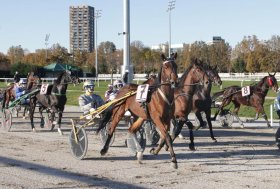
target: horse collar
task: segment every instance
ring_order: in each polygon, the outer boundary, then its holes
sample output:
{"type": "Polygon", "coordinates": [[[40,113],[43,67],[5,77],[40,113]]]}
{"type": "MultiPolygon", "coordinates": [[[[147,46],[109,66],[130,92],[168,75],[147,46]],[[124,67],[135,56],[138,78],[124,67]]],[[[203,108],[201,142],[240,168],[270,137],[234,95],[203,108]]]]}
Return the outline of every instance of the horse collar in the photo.
{"type": "Polygon", "coordinates": [[[171,106],[171,104],[163,92],[159,87],[158,90],[159,93],[167,104],[170,106],[171,106]]]}

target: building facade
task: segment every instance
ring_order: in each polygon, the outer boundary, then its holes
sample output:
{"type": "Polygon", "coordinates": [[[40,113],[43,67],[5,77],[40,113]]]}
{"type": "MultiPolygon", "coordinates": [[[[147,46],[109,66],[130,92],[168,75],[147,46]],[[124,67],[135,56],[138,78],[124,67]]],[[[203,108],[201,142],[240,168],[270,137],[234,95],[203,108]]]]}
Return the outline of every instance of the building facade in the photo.
{"type": "Polygon", "coordinates": [[[95,46],[94,47],[95,42],[94,35],[95,31],[94,22],[94,7],[88,6],[84,5],[86,6],[70,6],[69,14],[70,20],[70,52],[72,53],[78,50],[83,51],[91,52],[94,50],[95,46]]]}

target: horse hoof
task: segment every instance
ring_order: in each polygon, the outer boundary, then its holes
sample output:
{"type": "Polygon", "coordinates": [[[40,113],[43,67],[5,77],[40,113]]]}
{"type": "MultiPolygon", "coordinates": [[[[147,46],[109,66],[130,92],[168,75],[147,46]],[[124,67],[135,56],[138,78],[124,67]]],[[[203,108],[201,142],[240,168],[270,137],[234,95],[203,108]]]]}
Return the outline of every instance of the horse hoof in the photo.
{"type": "Polygon", "coordinates": [[[178,135],[179,139],[184,139],[184,137],[181,133],[178,135]]]}
{"type": "Polygon", "coordinates": [[[189,148],[191,151],[195,151],[195,149],[194,144],[189,144],[189,148]]]}
{"type": "Polygon", "coordinates": [[[32,132],[36,133],[36,129],[34,128],[33,127],[32,132]]]}
{"type": "Polygon", "coordinates": [[[62,137],[63,133],[59,127],[58,130],[59,135],[61,135],[62,137]]]}
{"type": "Polygon", "coordinates": [[[24,115],[22,119],[26,119],[26,117],[24,115]]]}
{"type": "Polygon", "coordinates": [[[143,158],[143,153],[141,152],[137,152],[137,156],[136,154],[139,165],[140,164],[142,164],[142,162],[141,162],[143,158]]]}
{"type": "Polygon", "coordinates": [[[156,155],[158,154],[156,153],[154,148],[153,147],[150,151],[151,154],[156,155]]]}
{"type": "Polygon", "coordinates": [[[166,144],[165,149],[166,152],[167,150],[168,152],[169,148],[166,144]]]}
{"type": "Polygon", "coordinates": [[[178,167],[177,162],[171,162],[171,164],[172,168],[177,169],[178,169],[178,167]]]}
{"type": "Polygon", "coordinates": [[[100,153],[103,157],[107,152],[107,150],[106,149],[102,149],[100,152],[100,153]]]}
{"type": "Polygon", "coordinates": [[[212,138],[213,142],[217,143],[217,141],[214,137],[213,140],[212,138]]]}

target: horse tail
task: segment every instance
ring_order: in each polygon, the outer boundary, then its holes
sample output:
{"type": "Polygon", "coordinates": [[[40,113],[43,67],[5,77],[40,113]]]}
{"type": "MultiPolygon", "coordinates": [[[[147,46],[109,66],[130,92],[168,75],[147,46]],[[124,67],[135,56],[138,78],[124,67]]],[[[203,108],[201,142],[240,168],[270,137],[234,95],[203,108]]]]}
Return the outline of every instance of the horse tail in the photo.
{"type": "Polygon", "coordinates": [[[96,131],[97,135],[99,132],[99,131],[106,127],[107,124],[110,120],[112,116],[113,112],[113,108],[109,107],[105,112],[104,114],[104,118],[99,122],[99,126],[96,131]]]}
{"type": "Polygon", "coordinates": [[[3,95],[2,104],[2,108],[5,108],[6,102],[6,94],[7,92],[8,91],[4,90],[3,95]]]}

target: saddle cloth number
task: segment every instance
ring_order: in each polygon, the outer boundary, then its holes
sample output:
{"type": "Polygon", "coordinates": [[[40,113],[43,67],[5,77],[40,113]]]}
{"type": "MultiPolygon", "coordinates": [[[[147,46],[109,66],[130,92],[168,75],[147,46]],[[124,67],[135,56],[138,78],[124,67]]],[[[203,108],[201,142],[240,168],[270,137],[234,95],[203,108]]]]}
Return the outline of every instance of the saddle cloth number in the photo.
{"type": "Polygon", "coordinates": [[[242,93],[242,96],[246,96],[250,95],[250,86],[249,86],[242,87],[242,91],[241,89],[242,93]]]}
{"type": "Polygon", "coordinates": [[[136,97],[136,101],[139,102],[146,102],[147,100],[148,91],[149,87],[149,84],[142,84],[144,85],[139,85],[137,89],[136,97]]]}
{"type": "Polygon", "coordinates": [[[49,84],[42,84],[40,91],[40,94],[44,94],[42,95],[47,94],[47,91],[49,84]]]}

